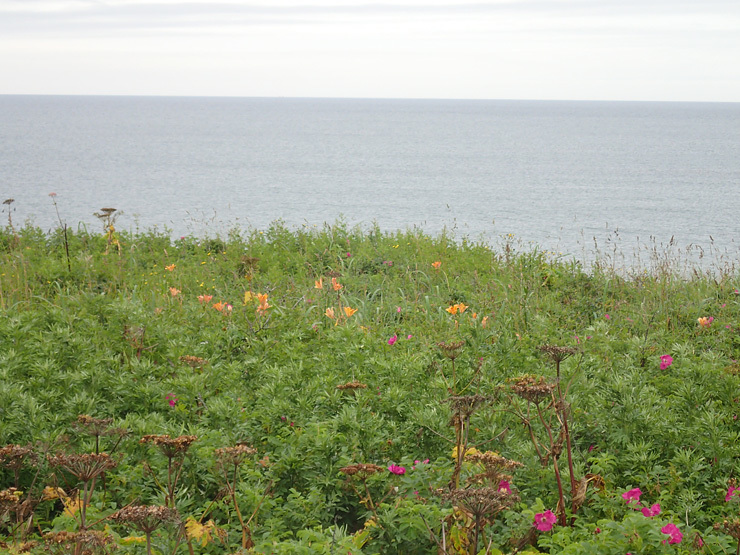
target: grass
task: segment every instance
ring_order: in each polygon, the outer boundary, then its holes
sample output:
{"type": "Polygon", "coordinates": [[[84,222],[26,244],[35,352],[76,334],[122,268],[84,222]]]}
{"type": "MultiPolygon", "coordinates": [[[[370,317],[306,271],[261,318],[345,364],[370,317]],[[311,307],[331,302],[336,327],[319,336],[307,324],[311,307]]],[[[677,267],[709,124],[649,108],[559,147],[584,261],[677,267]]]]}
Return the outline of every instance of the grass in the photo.
{"type": "Polygon", "coordinates": [[[736,500],[724,501],[738,474],[740,279],[730,261],[714,273],[685,271],[657,251],[648,271],[622,273],[608,256],[587,271],[577,262],[507,243],[499,247],[424,233],[350,229],[341,223],[319,229],[288,229],[277,221],[267,230],[232,231],[227,237],[173,239],[157,230],[128,234],[107,228],[105,234],[9,227],[0,232],[0,403],[0,533],[5,549],[38,553],[238,553],[515,553],[728,553],[736,551],[740,529],[736,500]],[[629,503],[621,495],[639,487],[642,499],[629,503]],[[658,503],[661,513],[648,518],[639,509],[658,503]],[[661,355],[671,355],[672,365],[661,370],[661,355]],[[660,531],[671,523],[683,538],[660,531]],[[94,463],[104,467],[98,475],[88,467],[94,463]],[[548,529],[549,510],[558,520],[548,529]]]}

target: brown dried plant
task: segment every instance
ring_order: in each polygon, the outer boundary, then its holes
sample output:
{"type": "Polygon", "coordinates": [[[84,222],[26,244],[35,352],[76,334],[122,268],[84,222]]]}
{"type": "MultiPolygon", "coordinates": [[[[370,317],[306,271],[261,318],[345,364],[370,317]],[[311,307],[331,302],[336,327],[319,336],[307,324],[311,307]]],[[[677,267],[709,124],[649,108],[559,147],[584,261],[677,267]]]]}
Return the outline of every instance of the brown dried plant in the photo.
{"type": "Polygon", "coordinates": [[[260,502],[255,509],[249,519],[245,521],[240,510],[236,494],[237,486],[239,479],[239,470],[241,466],[250,457],[257,453],[257,450],[243,443],[240,443],[232,447],[219,448],[215,450],[217,467],[223,475],[225,480],[226,491],[229,496],[242,529],[242,548],[246,550],[254,546],[250,524],[256,515],[272,484],[271,482],[267,487],[260,502]]]}
{"type": "MultiPolygon", "coordinates": [[[[139,442],[143,444],[151,444],[158,448],[161,453],[168,459],[167,482],[166,486],[162,488],[165,494],[165,505],[174,509],[177,486],[182,470],[182,463],[184,458],[192,444],[197,440],[197,436],[191,435],[180,436],[173,438],[166,434],[164,435],[145,435],[139,442]]],[[[150,472],[153,478],[157,481],[155,476],[148,464],[146,467],[150,472]]]]}
{"type": "Polygon", "coordinates": [[[57,555],[106,555],[115,551],[118,547],[115,543],[115,539],[105,532],[90,530],[84,530],[76,532],[62,531],[58,532],[48,533],[43,536],[47,552],[57,555]]]}
{"type": "Polygon", "coordinates": [[[117,462],[106,453],[68,454],[60,453],[56,455],[47,455],[49,466],[62,468],[77,478],[83,484],[82,489],[78,491],[79,517],[80,532],[86,530],[87,526],[86,517],[89,504],[91,500],[96,480],[103,473],[117,466],[117,462]]]}
{"type": "Polygon", "coordinates": [[[177,524],[181,521],[178,512],[174,509],[167,507],[159,506],[130,505],[115,512],[110,518],[114,521],[128,524],[145,534],[146,538],[147,554],[151,555],[151,537],[152,533],[161,527],[168,524],[177,524]]]}

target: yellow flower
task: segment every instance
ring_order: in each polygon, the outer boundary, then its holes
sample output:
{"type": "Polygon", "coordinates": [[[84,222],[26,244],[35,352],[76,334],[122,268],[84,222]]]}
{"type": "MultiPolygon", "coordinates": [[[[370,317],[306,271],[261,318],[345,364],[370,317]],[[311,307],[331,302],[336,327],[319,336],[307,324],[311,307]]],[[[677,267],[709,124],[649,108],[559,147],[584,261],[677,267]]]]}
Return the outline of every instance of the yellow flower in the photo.
{"type": "Polygon", "coordinates": [[[441,266],[441,261],[436,261],[432,263],[432,265],[435,270],[439,270],[439,269],[441,266]]]}
{"type": "Polygon", "coordinates": [[[315,289],[323,289],[323,278],[319,278],[321,279],[315,281],[315,289]]]}
{"type": "Polygon", "coordinates": [[[165,266],[165,270],[172,272],[175,268],[176,266],[174,263],[168,266],[165,266]]]}
{"type": "Polygon", "coordinates": [[[709,328],[711,325],[714,319],[713,317],[701,317],[697,319],[697,320],[701,328],[709,328]]]}
{"type": "Polygon", "coordinates": [[[332,286],[334,291],[338,291],[342,289],[343,286],[335,279],[337,278],[332,278],[332,286]]]}
{"type": "Polygon", "coordinates": [[[349,307],[345,307],[343,308],[345,313],[348,318],[352,316],[353,314],[357,312],[358,309],[353,308],[349,307]]]}
{"type": "Polygon", "coordinates": [[[245,305],[254,300],[255,296],[251,291],[246,291],[244,295],[244,303],[245,305]]]}
{"type": "Polygon", "coordinates": [[[330,307],[326,309],[325,314],[328,318],[333,319],[335,318],[335,313],[333,308],[330,307]]]}

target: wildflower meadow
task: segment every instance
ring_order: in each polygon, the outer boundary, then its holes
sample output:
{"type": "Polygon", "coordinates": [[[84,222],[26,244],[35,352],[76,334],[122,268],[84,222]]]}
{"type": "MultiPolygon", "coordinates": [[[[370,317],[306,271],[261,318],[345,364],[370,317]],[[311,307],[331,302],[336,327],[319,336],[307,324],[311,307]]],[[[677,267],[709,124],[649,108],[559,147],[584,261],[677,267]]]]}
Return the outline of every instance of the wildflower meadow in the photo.
{"type": "Polygon", "coordinates": [[[102,231],[61,226],[48,232],[9,221],[0,236],[0,550],[7,553],[136,554],[338,553],[349,554],[715,554],[740,552],[740,275],[727,272],[678,273],[666,268],[618,272],[597,263],[584,269],[577,261],[511,243],[494,246],[464,238],[333,225],[290,229],[278,221],[265,230],[235,230],[223,237],[171,237],[167,230],[122,232],[115,228],[115,208],[101,209],[102,231]]]}

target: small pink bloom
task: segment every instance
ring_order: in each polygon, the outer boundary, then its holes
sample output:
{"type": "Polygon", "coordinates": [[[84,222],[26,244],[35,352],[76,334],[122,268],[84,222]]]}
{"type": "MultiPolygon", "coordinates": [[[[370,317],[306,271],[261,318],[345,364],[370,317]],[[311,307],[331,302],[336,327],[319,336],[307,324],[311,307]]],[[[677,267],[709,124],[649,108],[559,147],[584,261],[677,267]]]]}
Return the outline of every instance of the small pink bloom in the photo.
{"type": "Polygon", "coordinates": [[[57,196],[57,193],[56,192],[52,192],[48,194],[48,196],[53,198],[57,196]]]}
{"type": "Polygon", "coordinates": [[[406,470],[405,467],[393,464],[388,467],[389,472],[396,475],[401,475],[405,474],[406,470]]]}
{"type": "Polygon", "coordinates": [[[611,318],[611,317],[608,313],[604,315],[604,317],[606,320],[610,320],[611,318]]]}
{"type": "Polygon", "coordinates": [[[623,499],[629,504],[633,501],[639,502],[642,491],[638,488],[634,488],[622,494],[623,499]]]}
{"type": "Polygon", "coordinates": [[[643,515],[649,518],[658,515],[661,511],[660,504],[656,503],[649,508],[645,507],[642,508],[641,511],[643,515]]]}
{"type": "Polygon", "coordinates": [[[170,393],[168,394],[167,394],[165,398],[170,406],[173,407],[175,406],[178,400],[174,394],[170,393]]]}
{"type": "Polygon", "coordinates": [[[543,532],[550,531],[553,527],[557,519],[556,515],[549,509],[543,513],[539,513],[535,514],[535,520],[534,525],[538,530],[543,532]]]}
{"type": "Polygon", "coordinates": [[[740,487],[736,487],[730,486],[726,495],[725,500],[727,502],[728,502],[734,497],[736,492],[740,491],[740,487]]]}
{"type": "Polygon", "coordinates": [[[352,256],[351,253],[347,252],[346,255],[347,258],[350,258],[352,256]]]}
{"type": "Polygon", "coordinates": [[[665,370],[672,365],[673,361],[673,360],[672,356],[668,355],[662,355],[660,358],[660,368],[661,370],[665,370]]]}
{"type": "Polygon", "coordinates": [[[411,338],[414,337],[410,334],[407,336],[407,340],[413,339],[411,338]]]}
{"type": "Polygon", "coordinates": [[[400,306],[397,306],[397,313],[401,313],[401,311],[402,311],[400,306]]]}
{"type": "Polygon", "coordinates": [[[670,536],[668,540],[668,544],[676,544],[682,542],[683,535],[675,524],[670,523],[661,528],[661,532],[670,536]]]}
{"type": "Polygon", "coordinates": [[[387,343],[392,346],[393,345],[395,344],[398,338],[397,335],[394,334],[391,338],[388,339],[387,343]]]}
{"type": "Polygon", "coordinates": [[[588,451],[589,452],[593,451],[595,448],[595,444],[594,446],[593,444],[589,446],[588,451]]]}
{"type": "Polygon", "coordinates": [[[512,494],[512,491],[510,487],[510,483],[506,480],[500,480],[498,487],[498,491],[501,493],[512,494]]]}

